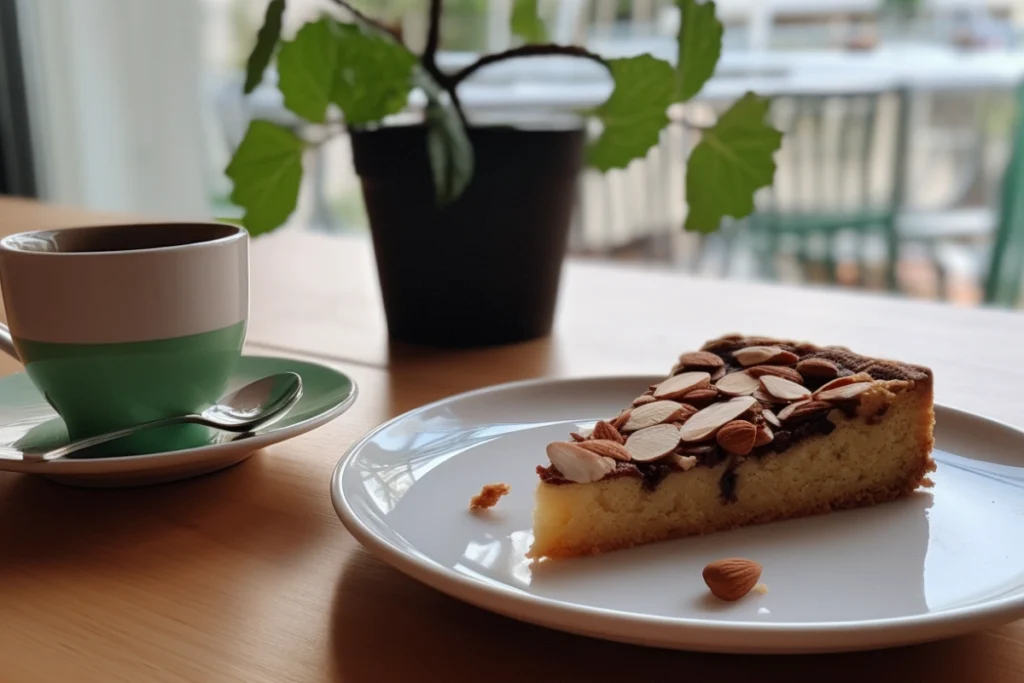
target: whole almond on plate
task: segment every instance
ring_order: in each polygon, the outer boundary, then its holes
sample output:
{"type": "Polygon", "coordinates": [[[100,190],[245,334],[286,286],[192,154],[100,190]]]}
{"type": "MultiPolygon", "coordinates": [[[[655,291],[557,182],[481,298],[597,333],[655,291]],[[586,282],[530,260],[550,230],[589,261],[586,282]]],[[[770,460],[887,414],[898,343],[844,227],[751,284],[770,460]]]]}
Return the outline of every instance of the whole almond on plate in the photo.
{"type": "Polygon", "coordinates": [[[810,398],[811,392],[806,387],[786,379],[772,375],[764,375],[759,380],[766,392],[778,399],[784,401],[796,401],[810,398]]]}
{"type": "Polygon", "coordinates": [[[873,382],[858,382],[837,387],[815,393],[815,399],[821,401],[841,402],[852,400],[869,389],[873,386],[873,382]]]}
{"type": "Polygon", "coordinates": [[[669,455],[674,451],[680,440],[679,429],[672,425],[660,424],[640,430],[630,435],[625,444],[625,448],[634,461],[648,462],[660,459],[669,455]]]}
{"type": "Polygon", "coordinates": [[[819,393],[851,384],[865,382],[874,382],[873,378],[868,373],[856,373],[856,374],[840,377],[830,381],[817,389],[815,393],[819,393]]]}
{"type": "Polygon", "coordinates": [[[750,560],[741,558],[726,558],[707,564],[702,573],[702,577],[713,595],[723,600],[734,601],[744,597],[758,582],[762,573],[762,566],[750,560]]]}
{"type": "Polygon", "coordinates": [[[579,444],[580,447],[599,455],[611,458],[620,461],[627,461],[631,460],[631,455],[620,442],[604,439],[592,439],[579,444]]]}
{"type": "Polygon", "coordinates": [[[703,371],[694,371],[679,374],[669,378],[658,385],[653,394],[656,399],[676,399],[684,396],[690,391],[710,386],[710,374],[703,371]]]}
{"type": "Polygon", "coordinates": [[[674,401],[658,400],[632,409],[629,419],[619,430],[623,432],[632,432],[659,424],[663,422],[677,411],[681,404],[674,401]]]}
{"type": "Polygon", "coordinates": [[[685,403],[698,408],[704,407],[718,400],[719,396],[718,390],[712,387],[707,389],[700,389],[690,392],[680,400],[685,403]]]}
{"type": "Polygon", "coordinates": [[[582,447],[578,444],[569,442],[553,442],[548,445],[546,451],[550,461],[555,468],[565,479],[577,483],[590,483],[598,481],[616,468],[615,461],[610,458],[598,455],[582,447]]]}
{"type": "Polygon", "coordinates": [[[746,371],[750,376],[757,378],[769,374],[781,377],[797,383],[803,383],[804,379],[802,375],[791,367],[774,365],[761,365],[748,368],[746,371]]]}
{"type": "Polygon", "coordinates": [[[610,440],[622,445],[625,440],[617,429],[607,422],[602,420],[596,423],[591,435],[591,439],[606,440],[610,440]]]}
{"type": "Polygon", "coordinates": [[[805,378],[808,379],[821,381],[835,379],[838,375],[838,369],[836,365],[827,359],[817,358],[808,358],[797,363],[796,368],[797,372],[805,378]]]}
{"type": "Polygon", "coordinates": [[[734,358],[744,367],[766,364],[788,365],[797,362],[799,356],[775,346],[751,346],[733,352],[734,358]]]}
{"type": "Polygon", "coordinates": [[[752,408],[756,402],[752,397],[742,396],[723,402],[713,404],[697,412],[684,424],[680,430],[681,439],[685,442],[696,442],[711,438],[722,426],[738,417],[752,408]]]}
{"type": "Polygon", "coordinates": [[[705,351],[683,353],[678,360],[678,366],[683,369],[704,370],[711,372],[723,366],[724,362],[721,357],[713,353],[705,351]]]}
{"type": "Polygon", "coordinates": [[[761,386],[759,380],[749,374],[745,371],[740,371],[727,374],[716,382],[715,386],[718,391],[728,396],[733,396],[750,395],[761,386]]]}
{"type": "Polygon", "coordinates": [[[735,455],[747,455],[754,447],[757,435],[757,428],[753,423],[741,420],[733,420],[722,426],[717,433],[716,440],[721,447],[728,452],[735,455]]]}

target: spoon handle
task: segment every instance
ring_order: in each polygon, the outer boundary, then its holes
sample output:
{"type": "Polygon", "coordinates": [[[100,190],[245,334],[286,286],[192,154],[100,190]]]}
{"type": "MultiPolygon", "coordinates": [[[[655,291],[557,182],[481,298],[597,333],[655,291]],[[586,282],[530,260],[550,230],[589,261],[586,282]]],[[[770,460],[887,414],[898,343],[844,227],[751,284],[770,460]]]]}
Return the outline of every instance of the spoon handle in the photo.
{"type": "Polygon", "coordinates": [[[121,438],[144,430],[177,424],[194,423],[205,423],[204,419],[199,414],[188,414],[190,415],[175,416],[159,419],[72,442],[66,445],[42,453],[34,454],[25,453],[25,459],[36,462],[41,461],[49,461],[65,457],[75,452],[121,438]]]}

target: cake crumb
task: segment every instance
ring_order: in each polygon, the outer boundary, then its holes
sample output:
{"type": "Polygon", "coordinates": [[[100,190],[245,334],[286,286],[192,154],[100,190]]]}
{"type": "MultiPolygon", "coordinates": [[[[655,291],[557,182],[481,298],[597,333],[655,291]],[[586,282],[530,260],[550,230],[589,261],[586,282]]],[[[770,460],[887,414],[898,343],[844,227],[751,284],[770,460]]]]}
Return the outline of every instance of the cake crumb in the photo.
{"type": "Polygon", "coordinates": [[[759,594],[767,594],[769,591],[767,585],[763,583],[757,583],[751,590],[751,592],[759,594]]]}
{"type": "Polygon", "coordinates": [[[479,494],[473,497],[470,502],[470,510],[483,509],[487,509],[496,505],[500,498],[510,492],[510,486],[504,483],[497,483],[495,484],[487,484],[483,486],[479,494]]]}

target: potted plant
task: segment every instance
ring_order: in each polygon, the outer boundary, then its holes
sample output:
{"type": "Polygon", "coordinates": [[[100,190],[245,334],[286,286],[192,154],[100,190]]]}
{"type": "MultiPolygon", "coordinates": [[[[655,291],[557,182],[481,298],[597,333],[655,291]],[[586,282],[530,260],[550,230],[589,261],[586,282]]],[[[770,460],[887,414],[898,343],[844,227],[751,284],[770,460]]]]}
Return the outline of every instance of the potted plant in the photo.
{"type": "MultiPolygon", "coordinates": [[[[327,16],[304,25],[290,41],[280,37],[285,0],[271,0],[247,66],[245,93],[254,90],[275,53],[279,87],[287,109],[323,130],[347,128],[369,218],[390,338],[438,346],[467,346],[514,342],[546,335],[551,328],[578,175],[583,163],[606,172],[645,156],[669,121],[669,107],[692,99],[712,75],[721,52],[722,27],[712,1],[676,0],[679,10],[678,59],[675,65],[647,54],[608,60],[579,46],[549,44],[534,0],[515,0],[510,18],[512,31],[522,43],[446,74],[437,65],[443,0],[430,0],[427,44],[418,56],[405,46],[395,30],[363,14],[344,0],[333,0],[353,18],[349,24],[327,16]],[[526,129],[512,125],[471,126],[458,96],[460,84],[479,70],[510,58],[559,54],[594,61],[608,70],[614,88],[605,102],[581,114],[573,125],[526,129]],[[413,91],[425,102],[421,121],[393,124],[393,117],[406,110],[413,91]],[[587,139],[587,124],[597,122],[601,131],[587,139]]],[[[688,230],[715,231],[724,216],[744,217],[753,210],[753,192],[772,182],[781,134],[765,122],[769,102],[749,92],[722,114],[714,125],[705,128],[687,163],[688,230]]],[[[235,182],[231,200],[246,211],[241,221],[254,237],[272,230],[285,222],[296,205],[305,148],[317,144],[273,123],[254,120],[225,172],[235,182]]]]}

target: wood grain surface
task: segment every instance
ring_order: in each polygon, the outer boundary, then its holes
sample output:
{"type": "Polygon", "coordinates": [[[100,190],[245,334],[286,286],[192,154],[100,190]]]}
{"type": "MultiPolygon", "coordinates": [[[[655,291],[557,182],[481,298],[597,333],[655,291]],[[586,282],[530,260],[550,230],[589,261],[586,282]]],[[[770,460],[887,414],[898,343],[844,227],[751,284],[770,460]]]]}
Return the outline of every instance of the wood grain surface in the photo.
{"type": "MultiPolygon", "coordinates": [[[[723,332],[738,331],[805,338],[931,365],[936,371],[938,400],[1024,426],[1020,387],[1024,378],[1024,316],[833,292],[693,279],[665,272],[571,261],[567,266],[556,331],[548,340],[460,353],[388,345],[369,245],[363,240],[292,231],[258,239],[253,246],[250,351],[319,359],[350,374],[360,386],[360,398],[346,414],[314,432],[267,449],[235,468],[186,482],[126,490],[82,490],[31,477],[0,473],[0,682],[128,681],[363,682],[374,681],[714,681],[718,682],[977,681],[1008,683],[1024,680],[1024,622],[944,642],[893,650],[832,656],[744,657],[654,650],[577,637],[519,623],[455,601],[402,575],[369,555],[344,531],[329,502],[328,481],[336,461],[353,441],[382,421],[426,402],[479,386],[529,377],[666,371],[677,354],[723,332]]],[[[0,234],[45,227],[130,220],[0,198],[0,234]]],[[[0,373],[18,371],[17,363],[0,358],[0,373]]]]}

